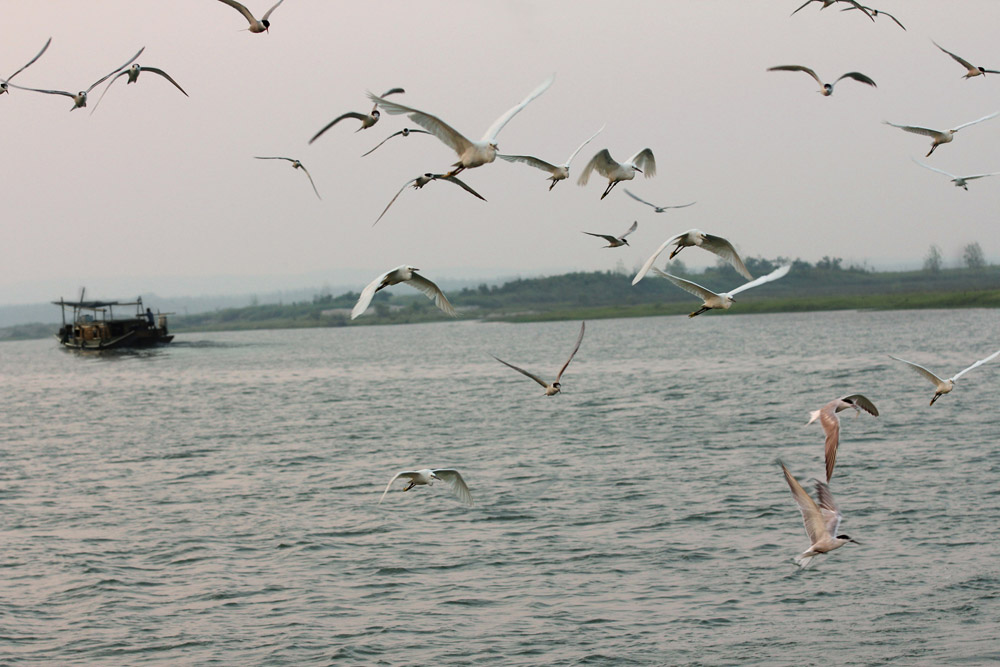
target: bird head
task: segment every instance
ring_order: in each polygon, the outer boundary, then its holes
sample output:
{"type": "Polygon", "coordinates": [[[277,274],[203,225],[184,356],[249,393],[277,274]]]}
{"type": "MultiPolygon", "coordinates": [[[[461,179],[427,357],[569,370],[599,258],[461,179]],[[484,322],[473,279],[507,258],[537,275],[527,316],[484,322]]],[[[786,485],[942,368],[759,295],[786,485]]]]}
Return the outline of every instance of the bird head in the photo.
{"type": "Polygon", "coordinates": [[[490,142],[488,145],[492,150],[497,151],[498,149],[498,144],[495,142],[490,142]]]}
{"type": "Polygon", "coordinates": [[[410,131],[410,129],[408,128],[404,128],[401,132],[402,136],[404,136],[405,137],[409,135],[410,131]]]}
{"type": "Polygon", "coordinates": [[[0,94],[7,93],[8,91],[8,85],[6,81],[2,82],[0,82],[0,94]]]}
{"type": "Polygon", "coordinates": [[[376,119],[377,121],[380,117],[380,113],[377,109],[373,109],[371,113],[372,118],[376,119]]]}
{"type": "Polygon", "coordinates": [[[844,540],[845,542],[849,542],[857,544],[862,544],[856,540],[853,539],[846,535],[839,535],[838,534],[837,539],[844,540]]]}
{"type": "Polygon", "coordinates": [[[429,476],[431,480],[441,481],[441,478],[437,476],[434,472],[431,472],[429,476]]]}
{"type": "Polygon", "coordinates": [[[265,31],[269,33],[269,27],[270,23],[269,20],[265,19],[261,21],[261,23],[264,27],[265,31]]]}
{"type": "Polygon", "coordinates": [[[828,96],[832,94],[833,90],[833,86],[829,83],[825,83],[822,90],[820,91],[824,96],[828,96]]]}
{"type": "Polygon", "coordinates": [[[644,173],[643,170],[633,165],[632,165],[634,170],[640,173],[644,173]]]}

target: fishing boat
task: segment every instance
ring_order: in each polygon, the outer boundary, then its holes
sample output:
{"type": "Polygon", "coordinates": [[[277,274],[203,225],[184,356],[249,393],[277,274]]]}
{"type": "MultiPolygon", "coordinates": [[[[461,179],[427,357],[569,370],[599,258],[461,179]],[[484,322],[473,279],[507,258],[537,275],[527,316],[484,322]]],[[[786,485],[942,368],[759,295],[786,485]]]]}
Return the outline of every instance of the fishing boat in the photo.
{"type": "Polygon", "coordinates": [[[62,325],[55,337],[66,348],[81,350],[103,350],[154,346],[171,342],[173,338],[167,327],[167,313],[154,313],[147,307],[144,311],[141,297],[132,302],[112,301],[84,301],[82,292],[77,302],[61,300],[52,302],[62,308],[62,325]],[[115,318],[114,307],[135,307],[135,315],[115,318]],[[71,317],[67,322],[67,309],[71,310],[71,317]]]}

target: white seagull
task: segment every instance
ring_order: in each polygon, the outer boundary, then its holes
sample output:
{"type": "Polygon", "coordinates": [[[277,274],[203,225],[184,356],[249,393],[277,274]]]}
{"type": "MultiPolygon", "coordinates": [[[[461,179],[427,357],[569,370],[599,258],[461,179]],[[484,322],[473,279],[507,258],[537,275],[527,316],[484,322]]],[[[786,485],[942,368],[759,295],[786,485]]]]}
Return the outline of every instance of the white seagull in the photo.
{"type": "Polygon", "coordinates": [[[931,148],[925,157],[930,156],[939,145],[953,141],[953,137],[956,132],[964,128],[992,118],[1000,114],[1000,110],[978,119],[959,125],[954,128],[942,131],[920,127],[900,125],[887,121],[883,121],[884,123],[911,133],[919,134],[931,137],[933,139],[931,148]]]}
{"type": "Polygon", "coordinates": [[[0,94],[7,93],[8,91],[8,82],[13,78],[19,74],[36,61],[45,53],[51,42],[51,36],[40,51],[27,63],[5,79],[0,82],[0,94]]]}
{"type": "Polygon", "coordinates": [[[953,58],[957,62],[967,69],[967,73],[962,77],[967,79],[972,77],[984,75],[988,73],[1000,74],[1000,71],[987,69],[973,65],[968,61],[953,53],[945,49],[932,40],[935,46],[945,53],[953,58]]]}
{"type": "Polygon", "coordinates": [[[582,322],[580,332],[574,348],[566,361],[560,369],[554,381],[550,383],[545,381],[539,377],[521,368],[507,362],[493,355],[496,360],[528,377],[536,382],[545,389],[544,396],[552,396],[561,392],[561,377],[579,349],[585,330],[585,322],[582,322]]]}
{"type": "Polygon", "coordinates": [[[583,232],[585,234],[605,239],[609,242],[609,245],[603,247],[608,248],[620,247],[629,244],[626,237],[632,233],[637,229],[637,221],[634,221],[628,230],[621,235],[617,237],[609,235],[595,233],[583,232]]]}
{"type": "Polygon", "coordinates": [[[256,19],[246,6],[234,0],[219,0],[240,12],[249,23],[248,30],[253,33],[269,32],[269,15],[285,0],[280,0],[264,13],[260,20],[256,19]]]}
{"type": "Polygon", "coordinates": [[[723,238],[705,233],[697,229],[692,229],[668,239],[649,257],[634,278],[632,284],[636,284],[643,279],[661,253],[670,245],[676,246],[669,256],[671,260],[686,247],[700,247],[717,255],[726,261],[742,275],[749,279],[754,279],[730,242],[723,238]]]}
{"type": "Polygon", "coordinates": [[[98,85],[126,68],[141,55],[145,47],[142,47],[138,52],[123,65],[102,77],[95,82],[85,90],[82,90],[75,94],[66,91],[38,89],[19,86],[10,83],[10,86],[20,89],[49,94],[54,94],[66,96],[72,98],[75,103],[71,110],[87,106],[87,95],[98,85]]]}
{"type": "Polygon", "coordinates": [[[996,172],[963,176],[958,176],[937,168],[931,166],[914,159],[915,163],[932,171],[948,176],[956,187],[961,187],[968,192],[967,181],[995,175],[1000,175],[1000,172],[996,172]]]}
{"type": "Polygon", "coordinates": [[[392,134],[378,144],[372,149],[363,154],[362,157],[369,155],[380,147],[390,139],[396,136],[401,136],[405,137],[415,133],[432,134],[424,130],[412,128],[403,128],[403,129],[392,134]]]}
{"type": "MultiPolygon", "coordinates": [[[[311,144],[329,129],[335,125],[340,121],[347,118],[352,118],[360,120],[361,124],[355,132],[357,132],[374,126],[378,121],[380,117],[380,113],[378,110],[378,104],[375,104],[372,109],[368,114],[357,112],[348,112],[339,116],[327,124],[312,137],[308,143],[311,144]]],[[[389,90],[382,94],[382,98],[392,94],[406,93],[403,88],[397,87],[389,90]]]]}
{"type": "Polygon", "coordinates": [[[449,174],[433,174],[428,172],[423,175],[407,181],[386,206],[373,224],[373,226],[381,219],[407,186],[411,185],[415,189],[420,189],[432,181],[437,180],[442,180],[454,183],[481,200],[486,201],[485,198],[461,180],[456,177],[449,174]]]}
{"type": "Polygon", "coordinates": [[[839,398],[832,401],[819,410],[811,411],[807,426],[818,419],[825,433],[825,453],[826,481],[829,485],[834,468],[839,443],[840,421],[837,413],[852,407],[858,415],[862,409],[872,415],[877,417],[879,413],[875,405],[867,398],[859,393],[839,398]]]}
{"type": "Polygon", "coordinates": [[[854,71],[845,73],[839,77],[832,83],[824,83],[813,70],[807,67],[798,65],[784,65],[771,67],[766,71],[800,71],[809,74],[821,87],[820,93],[824,96],[829,96],[833,94],[835,84],[845,78],[849,78],[864,83],[873,87],[877,87],[875,82],[869,77],[859,72],[854,71]]]}
{"type": "Polygon", "coordinates": [[[671,209],[675,209],[689,207],[697,202],[691,202],[687,204],[680,205],[660,206],[654,204],[642,199],[626,188],[624,188],[625,193],[633,199],[653,208],[655,213],[661,213],[671,209]]]}
{"type": "Polygon", "coordinates": [[[654,267],[653,273],[669,280],[679,287],[704,300],[703,306],[698,310],[689,314],[689,317],[694,317],[708,310],[715,309],[729,309],[734,300],[734,295],[753,287],[776,280],[787,274],[792,265],[784,265],[768,274],[746,283],[728,292],[717,294],[697,284],[664,272],[654,267]]]}
{"type": "Polygon", "coordinates": [[[1000,349],[989,356],[974,363],[970,366],[957,373],[949,379],[942,379],[924,367],[889,354],[890,358],[906,364],[918,372],[935,385],[936,391],[929,405],[932,405],[941,396],[951,392],[954,386],[954,382],[967,372],[985,363],[990,361],[1000,355],[1000,349]]]}
{"type": "Polygon", "coordinates": [[[126,85],[136,83],[141,72],[151,72],[161,76],[171,83],[181,92],[186,96],[189,96],[177,82],[164,71],[158,68],[144,66],[134,63],[128,68],[117,73],[110,81],[93,107],[91,113],[93,113],[113,83],[122,76],[127,76],[126,85]]]}
{"type": "Polygon", "coordinates": [[[554,165],[538,158],[524,155],[511,155],[497,154],[498,157],[509,162],[520,162],[536,168],[551,173],[549,180],[553,181],[549,187],[549,191],[561,180],[569,178],[569,167],[571,163],[580,150],[596,137],[606,126],[602,126],[597,132],[577,147],[566,160],[562,165],[554,165]]]}
{"type": "Polygon", "coordinates": [[[801,569],[808,566],[813,557],[830,552],[848,543],[860,543],[846,535],[837,535],[842,518],[842,514],[836,504],[827,484],[816,480],[816,489],[819,505],[814,501],[787,469],[782,461],[778,460],[785,478],[802,515],[806,532],[812,543],[810,547],[794,559],[801,569]]]}
{"type": "Polygon", "coordinates": [[[609,184],[600,199],[604,199],[616,184],[624,180],[633,180],[636,172],[643,173],[646,178],[655,177],[656,169],[655,160],[651,149],[645,148],[632,156],[623,163],[619,163],[614,160],[607,149],[603,149],[594,156],[584,168],[577,182],[581,186],[587,185],[591,171],[597,170],[599,174],[609,179],[609,184]]]}
{"type": "Polygon", "coordinates": [[[385,100],[371,93],[367,94],[370,99],[388,113],[395,115],[406,114],[411,120],[427,130],[457,153],[459,161],[453,164],[454,168],[448,175],[453,176],[465,169],[478,167],[494,161],[497,155],[497,136],[506,124],[529,103],[547,90],[554,80],[553,74],[536,88],[525,98],[498,118],[487,130],[479,141],[471,141],[439,118],[420,110],[385,100]]]}
{"type": "Polygon", "coordinates": [[[270,160],[284,160],[290,162],[295,169],[301,169],[305,174],[309,180],[313,188],[315,193],[319,199],[322,199],[317,190],[314,182],[308,171],[299,160],[287,157],[273,156],[261,157],[263,156],[255,156],[255,159],[270,160]]]}
{"type": "Polygon", "coordinates": [[[366,311],[375,294],[383,288],[404,282],[424,293],[427,297],[431,299],[439,309],[451,316],[456,316],[456,311],[444,294],[436,284],[415,272],[420,269],[407,265],[402,265],[380,275],[363,289],[356,304],[351,313],[351,320],[355,319],[366,311]]]}
{"type": "Polygon", "coordinates": [[[460,500],[467,505],[473,505],[472,495],[458,470],[451,469],[424,469],[415,471],[402,471],[396,474],[387,484],[378,504],[381,504],[392,485],[396,480],[402,477],[409,480],[403,491],[408,491],[417,485],[433,485],[433,481],[442,481],[448,484],[452,493],[460,500]]]}

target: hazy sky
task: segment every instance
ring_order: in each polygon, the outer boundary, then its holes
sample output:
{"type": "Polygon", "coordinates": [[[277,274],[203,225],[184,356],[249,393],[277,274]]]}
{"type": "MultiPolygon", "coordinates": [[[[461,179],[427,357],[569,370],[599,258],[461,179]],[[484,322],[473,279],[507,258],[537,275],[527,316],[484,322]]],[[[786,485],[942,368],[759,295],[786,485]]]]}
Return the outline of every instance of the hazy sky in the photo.
{"type": "MultiPolygon", "coordinates": [[[[978,240],[989,259],[1000,255],[996,216],[1000,206],[1000,178],[974,181],[967,192],[910,161],[924,158],[931,140],[881,124],[883,120],[946,129],[1000,109],[1000,75],[962,80],[963,69],[933,45],[932,40],[986,68],[1000,68],[1000,1],[885,0],[876,5],[895,14],[908,28],[815,4],[790,17],[797,0],[650,2],[346,2],[287,0],[272,14],[270,34],[250,34],[240,14],[217,0],[2,1],[6,37],[0,43],[0,76],[9,76],[53,37],[48,52],[13,83],[72,92],[87,87],[145,45],[139,64],[165,69],[190,93],[190,99],[148,72],[134,86],[118,81],[92,116],[66,97],[15,90],[0,97],[4,131],[3,214],[0,236],[0,304],[73,296],[81,284],[100,285],[103,297],[151,291],[171,295],[211,291],[217,276],[265,276],[274,290],[310,283],[357,284],[358,288],[383,270],[408,262],[433,278],[529,275],[638,266],[667,236],[695,227],[730,238],[744,255],[817,260],[826,254],[879,267],[918,262],[933,243],[955,262],[964,244],[978,240]],[[457,156],[432,136],[397,138],[366,158],[359,155],[411,121],[386,114],[374,128],[355,134],[356,121],[345,121],[308,146],[314,132],[343,112],[371,109],[364,92],[406,87],[397,101],[435,114],[474,140],[501,114],[553,72],[556,82],[498,135],[501,152],[530,154],[558,163],[605,122],[608,127],[574,161],[570,178],[549,191],[545,172],[497,160],[461,176],[490,201],[478,201],[447,182],[404,193],[376,228],[372,223],[403,182],[426,171],[444,172],[457,156]],[[655,152],[658,175],[622,185],[600,202],[605,180],[596,175],[586,188],[574,183],[588,158],[605,146],[620,161],[646,146],[655,152]],[[764,71],[780,63],[810,65],[826,82],[854,69],[873,77],[877,90],[845,79],[827,99],[806,74],[764,71]],[[640,221],[630,247],[610,250],[580,231],[620,234],[635,220],[640,221]],[[253,160],[254,155],[296,156],[309,168],[324,199],[317,201],[304,175],[283,162],[253,160]],[[656,203],[699,202],[690,208],[659,214],[625,196],[623,186],[656,203]]],[[[1000,171],[999,118],[963,130],[926,161],[957,175],[1000,171]]],[[[692,265],[711,263],[715,257],[689,250],[680,257],[692,265]]],[[[272,0],[250,0],[250,10],[260,17],[272,0]]]]}

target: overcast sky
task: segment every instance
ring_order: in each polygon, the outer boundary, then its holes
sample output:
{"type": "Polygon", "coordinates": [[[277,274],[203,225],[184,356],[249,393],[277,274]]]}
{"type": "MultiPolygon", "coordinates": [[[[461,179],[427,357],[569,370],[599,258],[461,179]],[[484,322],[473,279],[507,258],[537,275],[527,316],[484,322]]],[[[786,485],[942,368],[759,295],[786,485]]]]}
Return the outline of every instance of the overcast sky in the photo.
{"type": "MultiPolygon", "coordinates": [[[[796,0],[701,0],[686,2],[509,1],[347,2],[287,0],[272,14],[270,34],[250,34],[241,15],[217,0],[2,0],[5,36],[0,43],[0,76],[9,76],[52,38],[50,49],[13,83],[72,92],[87,87],[145,45],[139,64],[165,69],[191,96],[186,98],[164,80],[148,72],[133,86],[119,80],[97,108],[72,111],[70,98],[16,90],[0,97],[4,131],[0,260],[0,304],[73,296],[84,283],[107,297],[148,292],[174,296],[218,291],[219,276],[262,276],[274,290],[312,284],[364,284],[383,270],[408,262],[433,279],[541,274],[638,266],[666,237],[693,227],[728,237],[745,256],[784,256],[813,262],[827,254],[880,268],[918,263],[933,243],[954,263],[965,244],[978,240],[990,260],[999,256],[1000,177],[972,182],[968,193],[910,161],[927,153],[931,139],[882,125],[882,121],[946,129],[1000,109],[1000,75],[963,80],[963,68],[933,46],[932,40],[984,67],[1000,69],[1000,1],[883,0],[878,6],[896,15],[908,29],[815,3],[790,18],[796,0]],[[498,137],[501,152],[530,154],[558,163],[604,123],[607,129],[578,155],[568,179],[549,192],[545,172],[499,160],[461,175],[489,201],[478,201],[447,182],[404,193],[376,227],[371,224],[404,182],[426,171],[444,172],[457,156],[432,136],[397,138],[366,158],[359,155],[411,121],[386,114],[375,127],[355,134],[356,121],[345,121],[308,146],[312,134],[342,112],[371,109],[364,92],[403,86],[397,101],[435,114],[472,139],[553,72],[556,82],[507,125],[498,137]],[[595,176],[586,188],[574,183],[585,163],[603,147],[621,161],[645,146],[656,154],[657,177],[632,181],[599,201],[606,180],[595,176]],[[874,78],[877,90],[845,79],[827,99],[806,74],[765,71],[781,63],[812,66],[826,82],[854,69],[874,78]],[[611,250],[581,231],[620,234],[635,220],[640,224],[628,247],[611,250]],[[317,200],[303,174],[284,162],[253,160],[254,155],[296,156],[310,169],[323,200],[317,200]],[[659,214],[625,196],[624,186],[658,204],[698,203],[690,208],[659,214]]],[[[963,130],[925,161],[956,175],[1000,171],[999,118],[963,130]]],[[[715,257],[689,250],[680,257],[691,265],[710,264],[715,257]]],[[[249,7],[259,17],[272,2],[251,0],[249,7]]],[[[91,108],[104,85],[91,92],[91,108]]]]}

